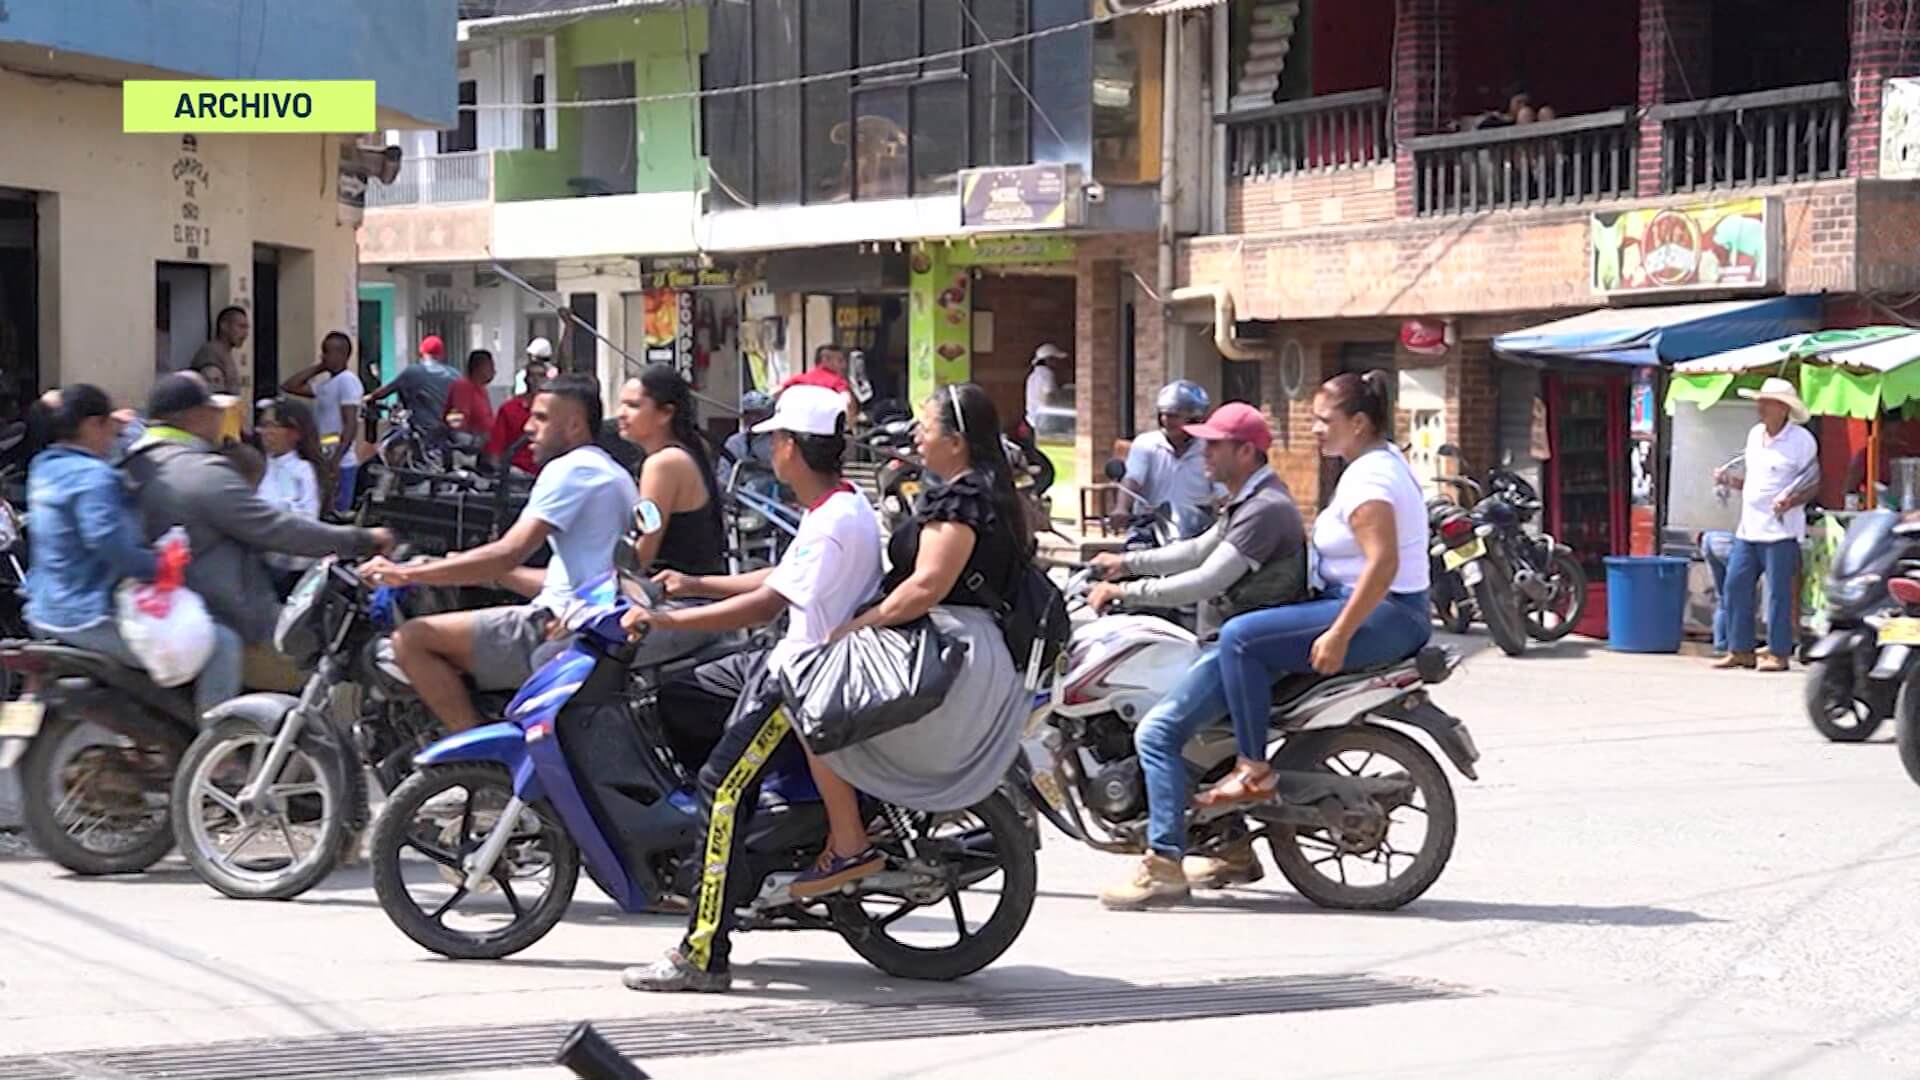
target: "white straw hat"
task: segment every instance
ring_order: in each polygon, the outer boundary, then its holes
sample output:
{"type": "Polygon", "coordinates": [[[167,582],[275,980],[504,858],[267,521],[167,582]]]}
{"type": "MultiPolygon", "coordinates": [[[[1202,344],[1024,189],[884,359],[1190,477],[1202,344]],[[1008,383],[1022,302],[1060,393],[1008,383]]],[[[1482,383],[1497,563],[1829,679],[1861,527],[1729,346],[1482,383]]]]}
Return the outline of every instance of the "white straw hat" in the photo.
{"type": "Polygon", "coordinates": [[[1795,386],[1787,379],[1775,377],[1767,379],[1759,390],[1741,389],[1737,392],[1740,397],[1757,401],[1770,400],[1786,406],[1793,421],[1797,423],[1806,423],[1810,418],[1810,412],[1800,397],[1795,386]]]}

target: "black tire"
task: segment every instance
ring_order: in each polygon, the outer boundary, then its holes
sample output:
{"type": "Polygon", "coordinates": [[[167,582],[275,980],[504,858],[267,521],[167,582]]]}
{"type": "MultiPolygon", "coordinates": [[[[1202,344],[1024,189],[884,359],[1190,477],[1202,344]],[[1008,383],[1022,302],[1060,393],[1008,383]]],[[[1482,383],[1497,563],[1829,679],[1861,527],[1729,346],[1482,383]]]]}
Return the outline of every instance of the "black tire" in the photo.
{"type": "Polygon", "coordinates": [[[1480,616],[1498,647],[1508,656],[1519,657],[1525,650],[1527,637],[1505,561],[1489,556],[1484,562],[1481,579],[1474,589],[1480,616]]]}
{"type": "Polygon", "coordinates": [[[550,807],[544,803],[526,808],[538,816],[550,843],[552,885],[533,908],[496,933],[477,935],[452,930],[416,906],[403,878],[400,856],[403,847],[416,846],[410,837],[417,813],[433,797],[454,788],[466,788],[470,801],[476,791],[492,788],[512,796],[512,778],[502,767],[483,764],[460,764],[430,768],[410,776],[388,799],[375,822],[370,851],[374,886],[383,910],[403,933],[429,951],[454,959],[498,959],[515,954],[538,942],[559,922],[569,907],[580,871],[579,851],[550,807]]]}
{"type": "Polygon", "coordinates": [[[1897,698],[1894,712],[1895,732],[1900,760],[1910,779],[1920,785],[1920,679],[1910,678],[1902,685],[1897,698]]]}
{"type": "Polygon", "coordinates": [[[1811,662],[1803,685],[1804,703],[1808,717],[1815,729],[1829,741],[1847,743],[1864,742],[1876,733],[1884,719],[1855,697],[1853,659],[1849,654],[1811,662]]]}
{"type": "MultiPolygon", "coordinates": [[[[1324,763],[1336,754],[1362,751],[1400,764],[1426,803],[1427,836],[1406,871],[1375,886],[1353,886],[1324,877],[1300,846],[1300,830],[1292,826],[1273,826],[1268,834],[1269,848],[1278,869],[1301,895],[1319,907],[1344,910],[1395,910],[1413,901],[1426,892],[1442,873],[1449,860],[1457,832],[1457,809],[1450,783],[1442,767],[1418,742],[1396,731],[1364,724],[1312,732],[1289,740],[1273,758],[1275,769],[1329,772],[1324,763]]],[[[1328,846],[1324,830],[1314,830],[1314,842],[1328,846]]]]}
{"type": "Polygon", "coordinates": [[[930,981],[950,981],[973,974],[995,961],[1015,942],[1027,922],[1038,889],[1034,829],[1004,795],[996,792],[966,812],[979,820],[989,836],[1001,875],[999,903],[982,928],[949,948],[927,949],[906,945],[891,938],[856,901],[836,901],[832,906],[835,927],[853,950],[880,971],[892,977],[930,981]]]}
{"type": "Polygon", "coordinates": [[[1472,622],[1472,609],[1466,602],[1459,600],[1436,601],[1435,602],[1435,613],[1444,631],[1458,635],[1466,634],[1470,629],[1472,622]]]}
{"type": "MultiPolygon", "coordinates": [[[[324,791],[323,801],[308,798],[305,804],[288,807],[288,819],[321,809],[318,831],[305,857],[288,859],[287,865],[255,869],[235,866],[219,858],[214,835],[202,825],[206,811],[194,792],[210,762],[242,743],[271,743],[272,736],[250,721],[231,717],[203,732],[191,745],[175,776],[172,792],[173,830],[177,847],[203,882],[222,894],[238,899],[292,899],[319,885],[335,869],[358,814],[351,774],[358,769],[358,762],[342,762],[335,743],[333,749],[323,744],[311,730],[303,731],[286,766],[297,769],[302,758],[324,791]]],[[[290,849],[298,856],[288,833],[290,849]]]]}
{"type": "MultiPolygon", "coordinates": [[[[86,717],[51,709],[19,765],[23,815],[30,839],[38,850],[69,871],[88,877],[142,872],[166,856],[175,844],[168,811],[172,778],[187,747],[186,734],[157,719],[141,715],[120,718],[115,733],[131,739],[154,764],[134,777],[139,798],[159,800],[161,810],[140,828],[120,835],[123,842],[111,845],[89,844],[85,837],[75,837],[59,817],[60,801],[52,771],[61,763],[55,759],[67,739],[87,723],[86,717]]],[[[137,707],[128,705],[130,715],[137,707]]]]}
{"type": "Polygon", "coordinates": [[[1543,642],[1558,641],[1570,634],[1583,615],[1587,606],[1588,580],[1579,562],[1567,553],[1561,552],[1553,555],[1548,573],[1548,583],[1555,598],[1570,597],[1571,604],[1563,607],[1555,602],[1552,611],[1561,620],[1551,628],[1546,622],[1546,613],[1539,605],[1528,603],[1525,619],[1528,633],[1533,639],[1543,642]]]}

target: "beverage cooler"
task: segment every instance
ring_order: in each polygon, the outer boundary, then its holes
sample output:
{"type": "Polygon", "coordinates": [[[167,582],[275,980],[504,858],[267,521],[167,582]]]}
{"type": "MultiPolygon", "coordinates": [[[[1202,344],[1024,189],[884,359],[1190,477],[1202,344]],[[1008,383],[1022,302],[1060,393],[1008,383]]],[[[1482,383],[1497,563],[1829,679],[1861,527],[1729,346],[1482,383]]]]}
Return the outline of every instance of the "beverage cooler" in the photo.
{"type": "Polygon", "coordinates": [[[1546,530],[1573,550],[1589,581],[1587,608],[1577,630],[1585,636],[1606,637],[1605,557],[1630,553],[1631,487],[1629,480],[1632,441],[1629,426],[1631,377],[1625,373],[1572,374],[1550,373],[1543,376],[1542,391],[1547,407],[1551,456],[1541,470],[1546,530]]]}

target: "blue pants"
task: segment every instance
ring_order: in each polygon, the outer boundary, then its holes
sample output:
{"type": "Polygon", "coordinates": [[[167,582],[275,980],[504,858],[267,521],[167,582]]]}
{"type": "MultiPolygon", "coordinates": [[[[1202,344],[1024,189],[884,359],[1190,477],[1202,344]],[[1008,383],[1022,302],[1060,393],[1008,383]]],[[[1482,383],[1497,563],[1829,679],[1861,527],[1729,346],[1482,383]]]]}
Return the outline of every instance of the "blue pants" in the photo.
{"type": "Polygon", "coordinates": [[[1715,651],[1723,653],[1728,649],[1726,594],[1726,580],[1733,537],[1731,533],[1720,531],[1709,531],[1702,535],[1700,543],[1701,554],[1709,567],[1713,582],[1715,605],[1712,623],[1712,638],[1715,651]]]}
{"type": "MultiPolygon", "coordinates": [[[[1331,586],[1318,600],[1248,612],[1228,620],[1221,633],[1217,654],[1240,756],[1255,761],[1265,758],[1273,684],[1283,675],[1312,672],[1309,656],[1313,642],[1332,626],[1347,602],[1347,589],[1331,586]]],[[[1427,591],[1388,594],[1365,618],[1349,645],[1342,670],[1352,671],[1400,660],[1415,654],[1432,637],[1427,591]]]]}
{"type": "Polygon", "coordinates": [[[335,511],[343,514],[352,511],[356,485],[358,468],[358,464],[351,466],[341,466],[339,470],[340,484],[336,494],[335,511]]]}
{"type": "Polygon", "coordinates": [[[1202,656],[1160,702],[1156,703],[1135,730],[1135,742],[1142,768],[1149,805],[1148,842],[1153,852],[1176,860],[1186,853],[1185,815],[1188,807],[1191,782],[1181,750],[1200,730],[1224,719],[1229,712],[1216,651],[1202,656]]]}
{"type": "Polygon", "coordinates": [[[1796,634],[1794,619],[1795,576],[1799,566],[1799,541],[1754,542],[1736,538],[1728,562],[1724,601],[1727,624],[1727,645],[1732,653],[1752,653],[1755,649],[1756,588],[1763,572],[1767,583],[1767,613],[1768,651],[1783,659],[1791,655],[1796,634]]]}

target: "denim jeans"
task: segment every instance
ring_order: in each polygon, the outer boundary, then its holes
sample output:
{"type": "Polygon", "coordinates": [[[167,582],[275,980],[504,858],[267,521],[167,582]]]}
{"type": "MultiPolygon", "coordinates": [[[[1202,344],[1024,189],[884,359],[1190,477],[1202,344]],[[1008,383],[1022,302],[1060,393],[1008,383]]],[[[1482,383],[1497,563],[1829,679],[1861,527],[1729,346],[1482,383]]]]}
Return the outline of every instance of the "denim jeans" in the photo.
{"type": "Polygon", "coordinates": [[[1207,653],[1198,660],[1164,698],[1155,704],[1135,730],[1135,742],[1142,768],[1149,805],[1148,842],[1153,852],[1176,860],[1186,853],[1186,823],[1191,781],[1181,750],[1199,731],[1226,718],[1228,709],[1216,651],[1207,653]]]}
{"type": "Polygon", "coordinates": [[[334,511],[343,514],[352,512],[357,483],[358,465],[353,466],[340,466],[339,471],[339,483],[335,498],[334,511]]]}
{"type": "Polygon", "coordinates": [[[1756,588],[1763,572],[1767,583],[1767,613],[1768,651],[1783,659],[1792,654],[1797,629],[1794,623],[1795,576],[1799,565],[1799,542],[1792,539],[1772,542],[1753,542],[1736,538],[1728,562],[1724,602],[1727,620],[1727,640],[1729,651],[1736,653],[1752,653],[1755,649],[1756,588]]]}
{"type": "MultiPolygon", "coordinates": [[[[195,711],[203,717],[207,712],[239,695],[241,691],[244,656],[244,644],[235,631],[216,621],[214,625],[214,650],[206,666],[194,682],[195,711]]],[[[142,665],[121,636],[113,621],[109,620],[84,629],[57,632],[38,626],[33,627],[36,634],[109,657],[129,667],[139,669],[142,665]]]]}
{"type": "MultiPolygon", "coordinates": [[[[1240,756],[1257,761],[1265,756],[1273,684],[1283,675],[1311,672],[1310,653],[1314,641],[1333,625],[1346,603],[1349,589],[1331,585],[1318,600],[1248,612],[1230,619],[1222,630],[1217,653],[1240,756]]],[[[1427,591],[1388,594],[1365,618],[1349,645],[1342,670],[1352,671],[1405,659],[1419,650],[1432,637],[1427,591]]]]}
{"type": "Polygon", "coordinates": [[[1724,531],[1710,531],[1702,534],[1700,542],[1701,553],[1709,568],[1713,582],[1715,605],[1712,623],[1712,638],[1715,651],[1725,653],[1728,648],[1726,593],[1726,582],[1733,535],[1724,531]]]}

